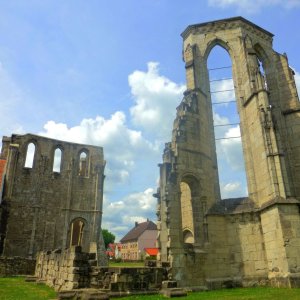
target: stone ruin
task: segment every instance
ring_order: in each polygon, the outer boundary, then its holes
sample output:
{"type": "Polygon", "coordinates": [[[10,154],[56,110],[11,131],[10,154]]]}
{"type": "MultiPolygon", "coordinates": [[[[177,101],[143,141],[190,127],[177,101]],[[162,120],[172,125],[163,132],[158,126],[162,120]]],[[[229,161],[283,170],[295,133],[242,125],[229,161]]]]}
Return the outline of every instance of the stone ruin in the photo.
{"type": "Polygon", "coordinates": [[[9,137],[4,137],[0,159],[5,166],[2,173],[3,183],[0,196],[0,222],[1,226],[0,253],[4,256],[17,256],[29,258],[34,258],[38,252],[44,250],[63,249],[73,246],[81,246],[85,252],[96,253],[98,262],[103,265],[103,245],[101,241],[101,228],[104,172],[105,164],[102,148],[93,146],[65,142],[29,134],[24,135],[13,135],[9,137]]]}
{"type": "MultiPolygon", "coordinates": [[[[166,144],[160,169],[160,182],[157,194],[158,238],[159,256],[155,265],[142,268],[109,268],[101,256],[101,225],[104,170],[103,148],[58,141],[29,134],[4,137],[0,163],[0,170],[5,175],[0,182],[1,191],[0,222],[0,254],[8,256],[37,257],[35,278],[59,290],[61,299],[107,299],[108,295],[117,296],[133,293],[155,293],[163,287],[166,296],[185,295],[184,291],[175,287],[187,287],[192,290],[255,285],[264,285],[300,287],[300,105],[292,70],[289,66],[287,56],[275,52],[272,47],[273,34],[241,17],[227,19],[188,26],[183,33],[183,57],[186,69],[187,87],[183,100],[177,108],[177,115],[174,123],[171,142],[166,144]],[[222,200],[220,195],[209,76],[207,66],[207,57],[215,45],[223,47],[231,56],[233,78],[240,120],[241,136],[247,176],[248,197],[222,200]],[[29,144],[33,145],[34,154],[31,166],[26,165],[29,144]],[[265,77],[260,72],[259,61],[265,72],[265,77]],[[54,161],[60,156],[59,165],[54,161]]],[[[1,258],[0,270],[14,268],[9,260],[1,258]]],[[[25,260],[21,264],[28,269],[25,260]]]]}
{"type": "Polygon", "coordinates": [[[183,40],[183,56],[186,71],[187,87],[183,100],[177,108],[177,115],[173,125],[172,141],[166,144],[163,155],[163,162],[160,166],[160,185],[157,193],[158,203],[157,207],[160,256],[158,261],[170,263],[170,275],[181,286],[205,286],[209,288],[218,288],[224,286],[244,286],[258,284],[268,284],[276,286],[300,287],[300,105],[294,78],[294,72],[289,66],[287,56],[278,53],[272,49],[273,34],[240,17],[233,18],[188,26],[182,34],[183,40]],[[221,200],[220,194],[209,77],[207,61],[210,51],[217,45],[223,47],[231,56],[233,80],[238,109],[249,196],[244,198],[221,200]],[[265,76],[260,71],[260,61],[264,70],[265,76]]]}

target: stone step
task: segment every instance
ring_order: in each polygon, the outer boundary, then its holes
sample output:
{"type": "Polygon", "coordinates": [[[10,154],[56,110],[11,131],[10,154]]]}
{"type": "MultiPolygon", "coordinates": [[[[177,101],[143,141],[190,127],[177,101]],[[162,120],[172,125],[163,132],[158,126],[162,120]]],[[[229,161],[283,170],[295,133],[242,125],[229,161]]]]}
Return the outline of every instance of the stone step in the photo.
{"type": "Polygon", "coordinates": [[[168,289],[163,289],[159,292],[166,297],[170,298],[173,297],[182,297],[187,296],[187,291],[181,288],[166,288],[168,289]]]}

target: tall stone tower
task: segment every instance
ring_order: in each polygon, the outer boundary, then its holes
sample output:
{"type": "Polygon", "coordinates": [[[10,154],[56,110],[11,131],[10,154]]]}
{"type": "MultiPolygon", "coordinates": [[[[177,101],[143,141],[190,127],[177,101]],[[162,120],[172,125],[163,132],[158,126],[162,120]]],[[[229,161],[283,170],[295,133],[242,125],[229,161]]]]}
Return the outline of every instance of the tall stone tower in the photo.
{"type": "Polygon", "coordinates": [[[159,234],[158,241],[161,262],[170,262],[170,274],[183,286],[193,286],[206,285],[213,288],[220,286],[227,280],[246,284],[254,280],[259,282],[268,280],[271,284],[289,286],[300,286],[300,217],[299,213],[300,187],[300,105],[292,70],[289,66],[287,56],[275,52],[272,47],[273,34],[241,17],[232,18],[188,26],[182,34],[183,40],[183,56],[186,70],[187,90],[181,103],[178,107],[171,142],[166,144],[160,169],[160,186],[158,190],[158,224],[159,234]],[[240,118],[241,137],[245,162],[249,197],[235,199],[221,200],[218,176],[209,74],[207,67],[207,59],[211,50],[217,45],[223,47],[230,55],[232,62],[232,72],[238,111],[240,118]]]}

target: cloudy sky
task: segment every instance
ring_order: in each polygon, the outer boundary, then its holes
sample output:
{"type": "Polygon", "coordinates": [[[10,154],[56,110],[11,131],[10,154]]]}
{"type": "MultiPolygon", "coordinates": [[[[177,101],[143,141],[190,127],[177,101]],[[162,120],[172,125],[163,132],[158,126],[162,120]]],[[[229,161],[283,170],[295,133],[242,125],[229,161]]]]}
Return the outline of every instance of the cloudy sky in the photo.
{"type": "MultiPolygon", "coordinates": [[[[169,141],[176,107],[182,99],[182,94],[185,89],[185,71],[181,56],[182,46],[181,32],[190,24],[198,23],[241,15],[274,34],[274,49],[281,53],[286,52],[291,66],[295,69],[298,86],[300,85],[300,62],[299,58],[300,36],[300,0],[125,0],[75,0],[71,1],[43,0],[0,0],[0,100],[1,106],[0,135],[33,133],[64,140],[103,146],[107,162],[104,203],[103,226],[121,238],[134,223],[149,218],[155,221],[156,200],[152,196],[157,187],[158,169],[164,143],[169,141]]],[[[223,198],[246,195],[246,189],[240,150],[240,139],[218,140],[218,156],[220,160],[220,171],[231,165],[233,171],[225,175],[220,173],[223,198]]],[[[216,125],[237,121],[231,104],[215,105],[214,116],[216,125]]],[[[239,136],[238,125],[227,128],[220,126],[217,133],[220,137],[239,136]]],[[[221,66],[229,59],[225,55],[223,60],[211,59],[210,66],[221,66]]],[[[230,87],[230,80],[216,85],[216,90],[230,87]]],[[[211,74],[212,79],[222,78],[231,74],[211,74]]],[[[235,98],[231,92],[226,99],[235,98]]],[[[215,102],[221,101],[216,95],[215,102]]]]}

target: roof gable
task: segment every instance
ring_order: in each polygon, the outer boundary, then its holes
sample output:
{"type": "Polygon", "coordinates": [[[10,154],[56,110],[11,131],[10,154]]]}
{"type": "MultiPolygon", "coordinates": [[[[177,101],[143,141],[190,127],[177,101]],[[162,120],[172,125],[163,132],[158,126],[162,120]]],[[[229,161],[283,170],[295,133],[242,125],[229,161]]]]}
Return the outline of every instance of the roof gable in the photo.
{"type": "Polygon", "coordinates": [[[151,221],[148,220],[148,221],[141,223],[136,223],[135,227],[130,230],[120,241],[122,243],[136,240],[147,230],[157,230],[157,228],[156,224],[151,221]]]}

